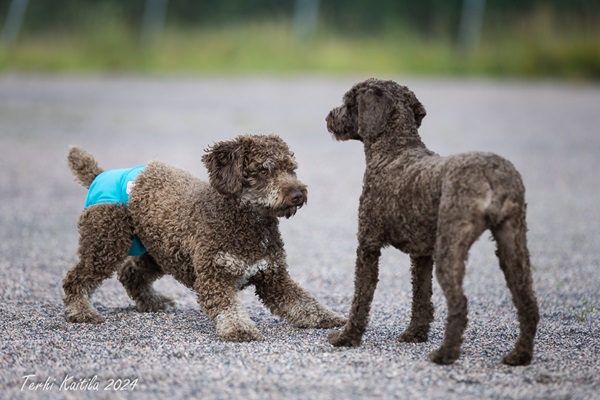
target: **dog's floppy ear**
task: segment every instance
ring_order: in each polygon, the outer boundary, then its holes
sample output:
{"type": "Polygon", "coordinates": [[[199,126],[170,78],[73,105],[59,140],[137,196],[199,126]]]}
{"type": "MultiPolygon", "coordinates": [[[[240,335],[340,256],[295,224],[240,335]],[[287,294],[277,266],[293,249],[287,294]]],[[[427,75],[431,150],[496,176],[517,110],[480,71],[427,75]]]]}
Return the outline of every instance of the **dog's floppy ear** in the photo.
{"type": "Polygon", "coordinates": [[[372,87],[358,93],[356,99],[358,106],[358,134],[362,139],[373,138],[379,135],[383,130],[390,116],[393,109],[393,104],[388,93],[378,88],[372,87]]]}
{"type": "Polygon", "coordinates": [[[421,122],[426,115],[426,111],[424,107],[412,91],[408,90],[408,103],[412,110],[414,115],[417,126],[417,128],[421,126],[421,122]]]}
{"type": "Polygon", "coordinates": [[[203,156],[202,160],[208,170],[210,184],[220,193],[227,196],[238,195],[242,192],[243,177],[242,170],[243,168],[242,143],[237,140],[219,142],[210,147],[203,156]]]}

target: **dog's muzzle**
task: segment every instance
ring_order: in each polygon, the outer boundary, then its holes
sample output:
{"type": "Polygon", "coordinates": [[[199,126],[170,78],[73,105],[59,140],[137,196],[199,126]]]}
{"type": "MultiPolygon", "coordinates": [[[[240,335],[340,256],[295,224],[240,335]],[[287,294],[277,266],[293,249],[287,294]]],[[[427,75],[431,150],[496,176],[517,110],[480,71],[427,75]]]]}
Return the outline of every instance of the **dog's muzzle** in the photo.
{"type": "Polygon", "coordinates": [[[326,118],[327,128],[336,140],[343,141],[351,139],[362,140],[356,133],[357,128],[350,115],[346,106],[342,104],[342,106],[332,109],[326,118]]]}
{"type": "Polygon", "coordinates": [[[298,188],[293,188],[287,193],[287,198],[285,202],[285,206],[276,211],[277,216],[289,218],[295,215],[298,209],[302,208],[302,207],[307,201],[307,197],[304,191],[298,188]]]}
{"type": "Polygon", "coordinates": [[[327,116],[326,119],[327,128],[330,133],[335,134],[335,115],[339,113],[339,108],[334,108],[336,109],[331,110],[327,116]]]}

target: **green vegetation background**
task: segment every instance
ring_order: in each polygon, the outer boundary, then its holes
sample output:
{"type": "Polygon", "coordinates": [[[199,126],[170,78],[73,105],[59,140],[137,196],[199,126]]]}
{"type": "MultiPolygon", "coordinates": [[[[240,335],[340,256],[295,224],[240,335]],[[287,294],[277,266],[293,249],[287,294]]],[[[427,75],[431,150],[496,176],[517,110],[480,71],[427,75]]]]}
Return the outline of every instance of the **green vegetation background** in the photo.
{"type": "MultiPolygon", "coordinates": [[[[147,0],[30,0],[18,38],[14,43],[0,42],[0,71],[75,72],[215,73],[339,73],[467,75],[545,77],[585,80],[600,80],[600,0],[487,0],[480,39],[477,45],[469,50],[456,45],[464,0],[320,0],[316,26],[300,34],[294,19],[296,0],[169,0],[163,28],[144,38],[141,25],[147,0]]],[[[0,24],[5,24],[10,0],[0,0],[0,24]]]]}

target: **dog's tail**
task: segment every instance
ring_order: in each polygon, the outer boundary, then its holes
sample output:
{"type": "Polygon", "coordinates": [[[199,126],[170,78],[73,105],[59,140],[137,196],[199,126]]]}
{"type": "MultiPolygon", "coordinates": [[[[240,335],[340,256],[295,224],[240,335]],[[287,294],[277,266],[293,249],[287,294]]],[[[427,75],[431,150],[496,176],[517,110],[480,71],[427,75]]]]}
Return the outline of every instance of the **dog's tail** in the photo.
{"type": "Polygon", "coordinates": [[[75,177],[77,181],[87,188],[89,188],[96,176],[103,172],[98,163],[93,156],[81,148],[76,146],[70,146],[67,158],[69,168],[75,177]]]}

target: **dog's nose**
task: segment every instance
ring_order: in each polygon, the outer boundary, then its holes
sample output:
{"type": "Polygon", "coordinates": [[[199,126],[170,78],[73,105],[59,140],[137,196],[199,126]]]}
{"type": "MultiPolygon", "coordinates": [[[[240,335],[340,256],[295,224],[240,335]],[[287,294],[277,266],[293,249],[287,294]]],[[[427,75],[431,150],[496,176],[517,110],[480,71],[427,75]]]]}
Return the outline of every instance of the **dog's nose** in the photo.
{"type": "Polygon", "coordinates": [[[290,192],[289,197],[293,205],[298,205],[302,203],[304,198],[304,197],[303,193],[299,190],[298,189],[294,189],[290,192]]]}

